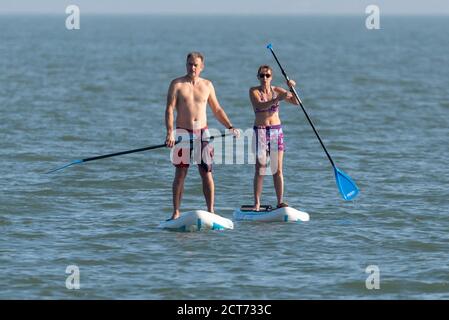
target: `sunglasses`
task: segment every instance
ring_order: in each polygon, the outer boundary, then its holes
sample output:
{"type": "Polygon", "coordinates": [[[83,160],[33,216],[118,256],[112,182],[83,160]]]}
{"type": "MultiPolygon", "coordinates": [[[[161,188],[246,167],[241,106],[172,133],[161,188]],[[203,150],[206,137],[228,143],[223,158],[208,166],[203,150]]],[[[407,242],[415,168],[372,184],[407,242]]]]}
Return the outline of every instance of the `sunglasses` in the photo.
{"type": "Polygon", "coordinates": [[[271,76],[271,74],[259,74],[259,78],[270,78],[271,76]]]}

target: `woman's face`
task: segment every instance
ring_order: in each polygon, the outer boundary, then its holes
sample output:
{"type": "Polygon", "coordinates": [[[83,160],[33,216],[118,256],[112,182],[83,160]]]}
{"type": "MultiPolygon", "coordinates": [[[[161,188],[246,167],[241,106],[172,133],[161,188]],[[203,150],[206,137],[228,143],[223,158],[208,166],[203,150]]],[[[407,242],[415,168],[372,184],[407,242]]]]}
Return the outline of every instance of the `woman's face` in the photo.
{"type": "Polygon", "coordinates": [[[270,83],[272,79],[272,75],[271,70],[270,70],[266,68],[262,68],[259,73],[258,76],[259,81],[260,79],[261,84],[270,83]]]}

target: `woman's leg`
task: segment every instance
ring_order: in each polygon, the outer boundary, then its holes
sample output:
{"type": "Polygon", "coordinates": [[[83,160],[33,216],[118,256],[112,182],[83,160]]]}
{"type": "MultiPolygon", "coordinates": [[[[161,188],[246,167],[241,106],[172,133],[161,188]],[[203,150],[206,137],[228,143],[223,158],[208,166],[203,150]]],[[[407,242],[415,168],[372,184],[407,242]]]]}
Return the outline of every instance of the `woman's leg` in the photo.
{"type": "Polygon", "coordinates": [[[266,170],[266,168],[264,162],[260,162],[259,159],[256,159],[255,171],[254,180],[254,210],[257,210],[256,211],[260,209],[262,190],[263,190],[263,181],[266,170]]]}
{"type": "Polygon", "coordinates": [[[272,161],[272,167],[271,165],[273,176],[273,180],[277,198],[277,206],[281,205],[283,202],[284,187],[283,172],[283,151],[278,151],[277,155],[277,159],[271,159],[272,161]]]}

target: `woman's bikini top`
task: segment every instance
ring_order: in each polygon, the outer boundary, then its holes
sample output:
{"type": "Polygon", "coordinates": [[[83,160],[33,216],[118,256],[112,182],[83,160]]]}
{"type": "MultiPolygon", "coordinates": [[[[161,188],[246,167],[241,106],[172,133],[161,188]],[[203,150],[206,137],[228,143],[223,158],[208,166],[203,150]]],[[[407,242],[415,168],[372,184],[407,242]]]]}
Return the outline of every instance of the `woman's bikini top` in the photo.
{"type": "MultiPolygon", "coordinates": [[[[255,113],[264,112],[269,112],[273,113],[278,112],[279,108],[279,101],[278,101],[272,105],[271,106],[270,108],[266,109],[255,109],[255,113]]],[[[259,90],[260,96],[261,98],[261,102],[266,102],[269,100],[265,100],[263,94],[261,90],[259,90]]],[[[274,99],[278,96],[277,95],[271,86],[272,99],[274,99]]]]}

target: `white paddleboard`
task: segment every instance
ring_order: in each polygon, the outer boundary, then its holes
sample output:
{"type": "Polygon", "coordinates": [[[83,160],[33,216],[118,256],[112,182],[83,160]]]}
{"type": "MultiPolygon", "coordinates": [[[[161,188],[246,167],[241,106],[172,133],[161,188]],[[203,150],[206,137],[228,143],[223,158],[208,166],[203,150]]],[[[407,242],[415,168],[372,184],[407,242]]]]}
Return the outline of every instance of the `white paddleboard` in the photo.
{"type": "Polygon", "coordinates": [[[173,231],[190,232],[200,231],[207,230],[218,230],[233,229],[233,222],[230,220],[213,213],[201,210],[197,210],[193,211],[182,213],[180,217],[174,220],[164,221],[160,223],[159,228],[173,230],[173,231]]]}
{"type": "Polygon", "coordinates": [[[250,221],[273,222],[305,222],[310,220],[309,214],[305,212],[297,210],[291,207],[273,208],[266,208],[266,210],[256,211],[249,211],[243,207],[234,211],[233,215],[235,220],[240,221],[250,221]]]}

